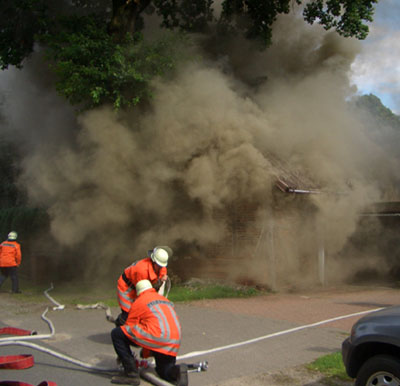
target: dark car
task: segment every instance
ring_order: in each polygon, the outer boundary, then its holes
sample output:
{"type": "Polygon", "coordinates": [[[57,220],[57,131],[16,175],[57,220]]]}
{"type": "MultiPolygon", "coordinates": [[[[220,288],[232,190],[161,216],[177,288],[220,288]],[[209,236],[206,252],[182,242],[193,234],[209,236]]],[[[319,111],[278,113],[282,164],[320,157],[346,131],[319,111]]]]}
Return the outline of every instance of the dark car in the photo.
{"type": "Polygon", "coordinates": [[[348,375],[352,378],[356,378],[355,386],[400,386],[400,306],[396,306],[383,309],[364,316],[353,325],[350,336],[342,344],[342,358],[348,375]]]}

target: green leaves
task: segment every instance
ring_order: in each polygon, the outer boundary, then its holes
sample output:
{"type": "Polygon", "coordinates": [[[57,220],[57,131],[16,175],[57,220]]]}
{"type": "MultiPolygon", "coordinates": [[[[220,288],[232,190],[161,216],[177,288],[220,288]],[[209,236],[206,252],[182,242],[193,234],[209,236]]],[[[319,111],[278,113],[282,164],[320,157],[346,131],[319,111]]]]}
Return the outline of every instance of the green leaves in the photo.
{"type": "Polygon", "coordinates": [[[143,12],[156,12],[162,17],[162,25],[170,29],[193,32],[206,32],[217,26],[217,33],[234,35],[242,32],[246,37],[261,42],[263,49],[270,44],[272,37],[272,27],[278,15],[289,13],[295,5],[304,4],[304,19],[312,25],[315,21],[328,29],[334,28],[342,36],[363,39],[368,35],[367,22],[372,22],[375,0],[223,0],[220,18],[216,20],[212,11],[213,0],[144,0],[140,2],[113,1],[112,13],[103,3],[86,0],[74,0],[63,10],[54,9],[53,0],[1,0],[0,5],[0,68],[5,69],[10,65],[21,67],[22,60],[31,53],[36,41],[42,43],[57,77],[56,90],[80,109],[88,109],[106,103],[112,103],[116,109],[123,108],[140,103],[151,97],[151,82],[155,77],[164,76],[174,70],[177,60],[181,59],[180,48],[188,41],[183,35],[168,33],[159,41],[146,42],[138,31],[143,27],[143,12]],[[52,13],[48,11],[47,5],[53,4],[52,13]]]}
{"type": "MultiPolygon", "coordinates": [[[[359,39],[365,39],[368,34],[369,30],[365,22],[371,22],[374,10],[374,6],[379,0],[294,0],[298,5],[305,4],[303,15],[305,20],[312,25],[315,21],[320,24],[327,30],[333,28],[341,35],[347,37],[355,37],[359,39]]],[[[272,34],[272,26],[279,14],[285,14],[289,13],[295,3],[291,0],[275,0],[271,1],[253,0],[223,0],[222,7],[221,24],[225,30],[231,30],[244,31],[246,37],[260,41],[265,46],[270,45],[272,34]]]]}
{"type": "Polygon", "coordinates": [[[63,95],[74,105],[78,105],[82,111],[106,103],[111,103],[117,109],[135,105],[151,96],[150,83],[155,76],[163,76],[174,69],[176,61],[175,55],[179,46],[184,42],[184,37],[176,34],[166,34],[161,40],[154,42],[146,42],[141,34],[137,33],[133,37],[126,35],[125,39],[118,43],[107,33],[105,23],[93,16],[63,18],[60,22],[60,34],[44,36],[41,41],[47,45],[47,57],[51,62],[57,77],[56,87],[58,92],[63,95]]]}
{"type": "MultiPolygon", "coordinates": [[[[286,14],[290,11],[291,0],[276,0],[272,1],[252,0],[224,0],[222,4],[222,8],[221,23],[230,25],[237,29],[245,31],[245,36],[248,38],[260,41],[264,46],[268,46],[270,44],[272,35],[272,25],[278,15],[283,13],[286,14]]],[[[295,1],[299,4],[299,0],[295,1]]]]}
{"type": "Polygon", "coordinates": [[[157,14],[161,16],[163,20],[162,25],[168,28],[178,28],[181,30],[189,32],[205,32],[209,22],[213,20],[212,8],[213,0],[182,0],[178,1],[162,0],[154,0],[153,2],[157,12],[157,14]]]}
{"type": "Polygon", "coordinates": [[[23,59],[32,53],[36,35],[46,32],[48,27],[47,10],[44,0],[1,0],[0,5],[0,69],[7,69],[9,65],[13,65],[20,67],[23,59]]]}
{"type": "Polygon", "coordinates": [[[374,4],[378,3],[378,0],[329,0],[325,1],[321,0],[312,0],[310,3],[306,4],[303,15],[305,20],[311,24],[317,21],[319,24],[323,25],[325,29],[335,28],[340,35],[347,37],[355,37],[361,40],[367,37],[369,29],[365,22],[373,22],[374,4]]]}

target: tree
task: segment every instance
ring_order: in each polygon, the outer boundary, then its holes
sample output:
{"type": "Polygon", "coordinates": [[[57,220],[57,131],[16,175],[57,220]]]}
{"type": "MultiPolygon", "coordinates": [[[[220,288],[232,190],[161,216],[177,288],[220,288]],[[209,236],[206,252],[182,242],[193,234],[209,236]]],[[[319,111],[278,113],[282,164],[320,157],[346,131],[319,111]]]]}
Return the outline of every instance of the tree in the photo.
{"type": "Polygon", "coordinates": [[[400,134],[400,117],[392,112],[390,109],[383,105],[381,101],[378,97],[373,94],[369,94],[360,96],[355,102],[357,107],[364,110],[368,112],[373,116],[380,126],[390,126],[400,134]]]}
{"type": "Polygon", "coordinates": [[[148,99],[151,95],[151,91],[148,85],[155,76],[162,76],[174,69],[176,58],[179,54],[179,49],[185,42],[185,37],[174,34],[167,34],[154,42],[146,42],[141,34],[137,33],[132,36],[128,33],[124,39],[117,42],[107,33],[107,29],[101,19],[91,16],[83,16],[75,18],[66,17],[60,20],[61,32],[56,35],[50,34],[41,37],[41,41],[46,44],[47,48],[46,54],[57,77],[56,88],[59,93],[67,98],[71,104],[80,106],[81,110],[89,109],[107,102],[112,103],[116,109],[132,105],[136,105],[139,101],[148,99]]]}
{"type": "MultiPolygon", "coordinates": [[[[305,4],[303,15],[305,20],[311,24],[317,22],[327,29],[335,28],[338,33],[346,37],[355,37],[359,39],[365,39],[369,30],[365,22],[373,21],[374,6],[379,0],[268,0],[222,0],[222,11],[218,23],[226,29],[243,30],[248,38],[261,40],[264,45],[268,45],[271,40],[271,27],[279,14],[286,14],[290,12],[291,6],[295,3],[299,5],[305,4]]],[[[149,9],[152,13],[155,9],[163,20],[162,24],[170,29],[178,27],[187,31],[200,31],[205,29],[210,22],[215,21],[212,10],[213,0],[153,0],[135,0],[131,1],[121,0],[113,0],[113,16],[110,24],[112,33],[117,32],[121,37],[127,32],[133,34],[137,29],[138,25],[143,26],[139,21],[144,10],[149,9]]]]}
{"type": "Polygon", "coordinates": [[[373,22],[374,4],[378,3],[378,0],[356,0],[352,1],[346,0],[314,0],[307,4],[303,13],[305,20],[311,24],[317,21],[326,29],[335,28],[340,35],[347,37],[355,37],[361,40],[365,39],[369,32],[369,27],[363,22],[373,22]]]}
{"type": "Polygon", "coordinates": [[[47,8],[43,0],[2,0],[0,12],[0,68],[4,70],[10,65],[14,65],[20,68],[22,60],[29,55],[33,50],[36,36],[44,33],[47,29],[47,21],[48,19],[47,8]]]}
{"type": "MultiPolygon", "coordinates": [[[[364,118],[366,132],[373,141],[382,147],[387,155],[393,160],[396,158],[400,161],[400,150],[398,146],[400,139],[400,116],[393,113],[390,109],[383,105],[380,99],[376,96],[372,94],[369,94],[358,97],[355,101],[355,106],[363,113],[367,115],[364,118]]],[[[394,179],[398,181],[398,173],[396,169],[396,175],[394,179]]]]}
{"type": "Polygon", "coordinates": [[[2,0],[0,12],[0,68],[5,69],[10,65],[21,66],[24,58],[32,52],[37,41],[47,48],[47,56],[59,78],[57,89],[73,103],[91,107],[110,100],[117,108],[137,102],[149,94],[148,83],[152,77],[165,74],[173,67],[176,57],[169,55],[166,48],[171,48],[176,41],[175,36],[169,44],[166,39],[160,44],[146,45],[138,33],[144,29],[144,15],[156,13],[160,18],[162,27],[189,32],[205,32],[213,25],[220,34],[233,34],[242,33],[248,38],[260,41],[265,48],[270,44],[273,24],[279,14],[288,14],[294,5],[304,6],[303,14],[305,21],[312,24],[318,22],[326,29],[334,28],[342,36],[363,39],[369,34],[366,22],[371,22],[377,0],[222,0],[222,13],[217,20],[213,13],[213,0],[18,0],[2,0]],[[138,90],[130,96],[128,90],[138,90]]]}
{"type": "Polygon", "coordinates": [[[23,204],[25,200],[25,194],[18,189],[16,181],[17,181],[20,171],[18,165],[20,161],[20,157],[14,144],[5,140],[3,137],[0,137],[0,176],[2,183],[0,187],[0,208],[4,208],[17,206],[23,204]]]}

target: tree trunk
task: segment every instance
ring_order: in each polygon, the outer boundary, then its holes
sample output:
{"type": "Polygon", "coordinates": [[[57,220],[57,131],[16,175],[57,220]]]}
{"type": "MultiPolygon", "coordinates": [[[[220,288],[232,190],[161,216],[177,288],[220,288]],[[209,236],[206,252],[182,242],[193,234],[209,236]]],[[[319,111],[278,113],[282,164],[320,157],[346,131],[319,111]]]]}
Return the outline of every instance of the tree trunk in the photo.
{"type": "Polygon", "coordinates": [[[151,2],[151,0],[113,0],[113,13],[112,18],[109,25],[109,33],[114,36],[117,41],[121,40],[128,34],[132,35],[139,30],[138,25],[138,20],[141,14],[144,10],[151,2]]]}

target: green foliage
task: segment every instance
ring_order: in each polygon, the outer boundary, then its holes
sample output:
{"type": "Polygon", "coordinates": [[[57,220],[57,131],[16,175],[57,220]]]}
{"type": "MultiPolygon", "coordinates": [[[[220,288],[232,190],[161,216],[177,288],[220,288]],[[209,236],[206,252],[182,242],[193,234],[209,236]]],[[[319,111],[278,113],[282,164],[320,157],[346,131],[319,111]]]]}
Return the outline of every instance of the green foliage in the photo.
{"type": "Polygon", "coordinates": [[[343,380],[350,380],[346,373],[342,358],[341,352],[337,352],[320,357],[310,364],[306,366],[309,370],[318,371],[329,377],[336,377],[343,380]]]}
{"type": "Polygon", "coordinates": [[[305,6],[304,17],[306,21],[312,24],[317,21],[326,29],[335,28],[338,33],[346,37],[355,37],[362,40],[367,37],[369,30],[368,26],[363,22],[372,22],[374,11],[374,4],[378,3],[378,0],[313,0],[305,6]]]}
{"type": "Polygon", "coordinates": [[[1,0],[0,5],[0,67],[2,70],[7,69],[9,65],[14,65],[21,68],[21,62],[33,51],[36,35],[47,31],[48,25],[48,20],[47,8],[45,4],[45,0],[1,0]]]}
{"type": "Polygon", "coordinates": [[[19,192],[16,183],[19,172],[19,168],[16,166],[19,160],[17,152],[13,145],[3,139],[0,139],[0,176],[1,182],[0,189],[0,207],[13,207],[23,201],[21,192],[19,192]]]}
{"type": "MultiPolygon", "coordinates": [[[[110,15],[110,4],[104,1],[76,0],[63,4],[64,8],[57,7],[53,0],[2,0],[0,11],[0,67],[4,69],[11,65],[21,66],[22,60],[32,52],[36,40],[47,33],[52,36],[53,51],[57,45],[65,47],[67,37],[73,37],[69,51],[75,46],[76,54],[90,55],[104,49],[103,55],[111,55],[103,67],[94,65],[87,70],[89,77],[100,82],[99,88],[90,87],[89,92],[95,105],[105,98],[110,98],[117,104],[122,103],[117,96],[111,95],[110,73],[118,68],[118,56],[128,59],[125,50],[127,43],[125,37],[128,33],[131,43],[135,42],[134,33],[143,29],[144,12],[151,13],[155,11],[162,19],[161,26],[172,29],[176,28],[191,32],[204,32],[214,25],[218,25],[222,33],[243,33],[249,38],[261,41],[264,47],[271,43],[272,26],[278,15],[289,13],[294,4],[304,5],[303,18],[309,23],[319,23],[326,29],[334,28],[342,36],[363,39],[369,34],[367,23],[372,21],[374,6],[379,0],[276,0],[272,1],[256,0],[222,0],[222,11],[218,21],[213,13],[213,0],[158,0],[138,2],[112,1],[112,15],[110,15]],[[97,15],[98,23],[76,17],[75,21],[57,23],[58,18],[64,13],[70,15],[97,15]],[[87,39],[83,38],[85,33],[89,33],[87,39]],[[81,44],[79,51],[76,46],[81,44]],[[113,43],[118,45],[113,49],[113,43]],[[47,11],[52,7],[52,12],[47,11]]],[[[70,65],[67,61],[59,67],[67,67],[58,70],[64,75],[70,73],[74,76],[69,87],[59,87],[74,104],[82,92],[75,93],[71,91],[77,88],[77,83],[85,77],[83,69],[76,74],[70,69],[70,65]]],[[[115,84],[142,86],[145,81],[130,74],[131,82],[127,82],[115,80],[115,84]]],[[[128,64],[120,63],[121,70],[126,72],[121,76],[126,78],[128,72],[136,72],[128,64]]],[[[92,57],[95,63],[100,58],[92,57]]],[[[86,85],[85,81],[81,87],[82,91],[86,85]]],[[[138,100],[132,97],[130,103],[138,100]]],[[[139,90],[138,94],[144,93],[139,90]]]]}
{"type": "MultiPolygon", "coordinates": [[[[244,0],[246,1],[236,0],[224,0],[222,4],[221,25],[226,28],[227,24],[233,27],[233,29],[244,30],[246,38],[259,40],[264,45],[270,45],[272,34],[272,26],[278,15],[283,13],[285,14],[289,13],[291,0],[279,0],[270,2],[264,1],[244,0]]],[[[296,0],[299,5],[302,0],[296,0]]]]}
{"type": "MultiPolygon", "coordinates": [[[[57,76],[56,90],[83,111],[109,102],[117,109],[132,106],[151,98],[151,82],[155,77],[169,75],[176,65],[177,61],[182,59],[180,48],[188,42],[182,35],[166,34],[159,40],[154,42],[145,41],[137,31],[144,27],[142,13],[146,10],[158,13],[162,18],[162,26],[172,29],[194,32],[204,32],[213,24],[218,24],[220,33],[234,34],[243,32],[247,38],[261,41],[264,47],[271,43],[272,26],[278,15],[288,13],[295,1],[300,6],[304,0],[223,0],[220,20],[216,20],[212,11],[213,0],[180,1],[158,0],[139,2],[114,2],[111,16],[105,3],[77,0],[63,4],[66,8],[60,9],[50,0],[2,0],[0,12],[0,67],[5,70],[10,64],[20,67],[23,60],[32,52],[36,40],[44,46],[46,54],[57,76]]],[[[334,28],[343,36],[354,36],[362,40],[368,33],[368,27],[363,23],[372,21],[373,5],[379,0],[311,0],[305,4],[304,19],[310,23],[318,22],[327,29],[334,28]]]]}
{"type": "Polygon", "coordinates": [[[103,21],[93,16],[87,17],[68,17],[60,20],[60,33],[53,35],[46,35],[40,40],[48,46],[47,55],[57,76],[56,88],[59,93],[67,98],[72,105],[79,105],[83,109],[93,108],[104,103],[112,103],[116,109],[133,105],[147,99],[151,96],[150,82],[157,76],[164,76],[175,68],[179,49],[186,40],[183,36],[175,34],[167,34],[161,39],[153,43],[145,41],[141,34],[136,34],[131,38],[128,34],[123,42],[116,43],[111,36],[107,33],[106,26],[103,21]]]}
{"type": "Polygon", "coordinates": [[[360,96],[356,101],[356,105],[360,108],[367,111],[374,116],[375,120],[382,125],[386,125],[398,130],[400,135],[400,117],[394,114],[390,109],[383,105],[380,99],[376,96],[372,94],[367,95],[360,96]]]}
{"type": "MultiPolygon", "coordinates": [[[[370,174],[370,178],[374,181],[375,186],[381,186],[382,193],[385,200],[398,200],[400,192],[400,177],[398,171],[398,165],[400,161],[400,149],[398,145],[400,140],[400,116],[396,115],[388,108],[383,105],[379,98],[374,95],[364,95],[356,99],[355,103],[357,110],[361,115],[366,134],[370,140],[379,146],[385,157],[387,163],[385,167],[374,162],[378,167],[370,167],[368,170],[370,174]]],[[[389,248],[388,237],[385,237],[385,249],[389,248]]],[[[388,252],[387,256],[392,256],[394,253],[388,252]]]]}
{"type": "MultiPolygon", "coordinates": [[[[308,1],[300,0],[295,0],[298,5],[305,4],[303,15],[306,22],[312,24],[316,21],[323,26],[326,30],[333,28],[341,35],[347,37],[355,37],[359,39],[365,39],[368,34],[369,30],[365,22],[371,22],[374,10],[373,4],[377,4],[378,0],[312,0],[308,1]]],[[[273,1],[251,0],[224,0],[222,3],[223,10],[221,20],[223,24],[233,25],[233,29],[244,30],[247,38],[260,40],[266,46],[270,44],[272,35],[272,26],[276,18],[280,14],[288,14],[294,1],[290,0],[277,0],[273,1]]]]}
{"type": "Polygon", "coordinates": [[[34,236],[35,232],[47,229],[48,225],[48,217],[44,210],[26,207],[26,200],[25,191],[20,190],[17,184],[20,171],[18,164],[20,159],[15,147],[12,143],[8,142],[0,138],[0,178],[2,182],[0,186],[0,237],[3,241],[9,232],[13,230],[17,231],[19,235],[19,240],[25,240],[34,236]]]}
{"type": "Polygon", "coordinates": [[[35,232],[42,232],[48,227],[49,221],[47,213],[43,210],[38,208],[20,207],[12,207],[0,209],[0,235],[3,241],[6,238],[9,231],[14,230],[18,232],[18,240],[23,242],[28,239],[35,236],[35,232]]]}
{"type": "Polygon", "coordinates": [[[165,0],[154,0],[153,2],[157,12],[162,18],[162,26],[169,28],[180,28],[181,30],[193,32],[203,32],[206,28],[209,22],[213,21],[212,5],[214,0],[199,0],[195,1],[191,0],[181,0],[180,2],[165,0]]]}

